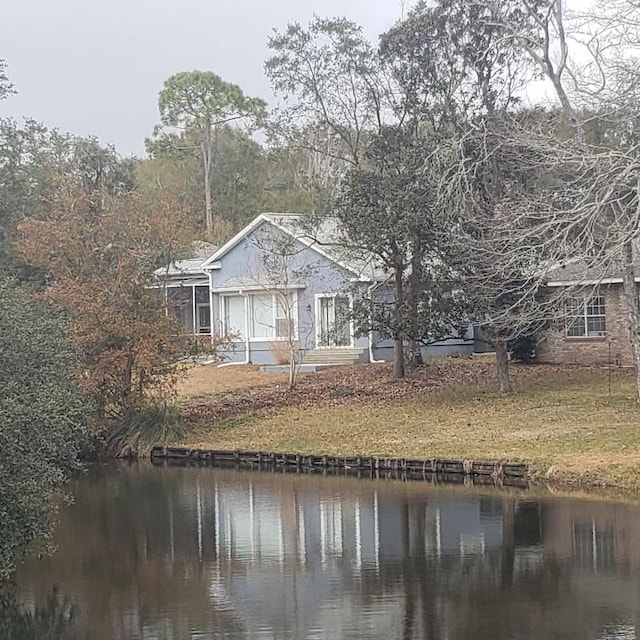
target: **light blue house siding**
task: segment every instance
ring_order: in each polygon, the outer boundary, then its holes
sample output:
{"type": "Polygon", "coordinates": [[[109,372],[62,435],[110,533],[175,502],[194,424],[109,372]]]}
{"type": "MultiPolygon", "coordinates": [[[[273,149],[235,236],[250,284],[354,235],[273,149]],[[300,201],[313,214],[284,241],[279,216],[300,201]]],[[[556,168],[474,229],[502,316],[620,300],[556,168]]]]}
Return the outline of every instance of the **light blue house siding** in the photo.
{"type": "MultiPolygon", "coordinates": [[[[351,295],[353,289],[366,291],[366,283],[355,283],[356,276],[296,239],[292,239],[284,232],[265,221],[254,229],[252,233],[241,240],[222,257],[215,268],[208,269],[210,281],[213,326],[217,335],[224,335],[230,328],[242,331],[242,335],[235,338],[227,356],[230,361],[240,362],[247,359],[246,327],[228,327],[230,299],[232,304],[238,304],[240,296],[248,296],[254,305],[249,304],[249,361],[255,364],[274,363],[274,343],[287,341],[276,336],[275,328],[266,321],[261,328],[256,323],[256,316],[263,314],[255,302],[265,300],[274,291],[289,293],[293,299],[290,308],[294,320],[297,342],[303,354],[316,348],[318,340],[318,329],[316,318],[318,312],[319,296],[351,295]],[[287,242],[292,244],[293,254],[285,266],[265,262],[278,262],[277,258],[272,259],[271,248],[287,242]],[[257,334],[262,327],[267,333],[272,329],[270,337],[252,337],[251,330],[258,329],[257,334]]],[[[348,346],[362,351],[362,361],[367,361],[368,337],[353,338],[348,346]]]]}

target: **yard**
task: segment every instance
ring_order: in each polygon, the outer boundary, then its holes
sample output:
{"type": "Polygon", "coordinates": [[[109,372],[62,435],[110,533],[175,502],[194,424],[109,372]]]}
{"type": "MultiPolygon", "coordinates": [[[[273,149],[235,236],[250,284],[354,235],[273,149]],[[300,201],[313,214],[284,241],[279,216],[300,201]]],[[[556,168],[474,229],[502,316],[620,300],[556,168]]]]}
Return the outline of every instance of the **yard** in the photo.
{"type": "Polygon", "coordinates": [[[429,361],[427,366],[412,373],[405,381],[393,381],[388,365],[364,365],[336,368],[301,377],[297,388],[291,392],[286,388],[286,376],[259,373],[255,367],[193,366],[179,389],[183,413],[190,435],[182,444],[192,447],[317,453],[528,461],[534,465],[540,477],[560,481],[640,489],[640,409],[635,406],[631,375],[626,370],[548,365],[512,365],[515,393],[503,398],[495,392],[493,365],[491,359],[457,358],[429,361]]]}

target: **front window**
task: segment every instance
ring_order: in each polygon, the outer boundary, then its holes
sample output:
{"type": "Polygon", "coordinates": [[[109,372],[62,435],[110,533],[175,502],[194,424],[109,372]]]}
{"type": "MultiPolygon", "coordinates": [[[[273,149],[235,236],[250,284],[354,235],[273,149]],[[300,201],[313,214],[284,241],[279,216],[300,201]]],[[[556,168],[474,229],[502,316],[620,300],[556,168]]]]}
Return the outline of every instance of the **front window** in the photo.
{"type": "Polygon", "coordinates": [[[251,325],[252,329],[251,334],[251,338],[267,338],[273,336],[273,296],[269,293],[263,294],[254,294],[250,296],[251,303],[252,321],[251,325]]]}
{"type": "Polygon", "coordinates": [[[594,292],[579,294],[575,294],[569,297],[566,302],[566,335],[569,337],[601,337],[606,335],[606,319],[605,296],[597,290],[594,292]]]}
{"type": "MultiPolygon", "coordinates": [[[[287,339],[295,337],[296,327],[295,318],[297,314],[297,296],[293,294],[286,295],[279,292],[263,292],[248,294],[248,305],[250,338],[258,340],[270,340],[276,338],[287,339]]],[[[224,295],[223,299],[224,311],[224,330],[226,334],[233,335],[238,339],[244,339],[245,315],[244,296],[236,295],[224,295]]]]}
{"type": "Polygon", "coordinates": [[[275,337],[288,339],[294,336],[295,332],[294,311],[294,299],[292,295],[286,296],[283,294],[276,294],[274,298],[275,305],[274,310],[274,315],[275,337]]]}
{"type": "Polygon", "coordinates": [[[234,296],[223,296],[223,309],[224,331],[226,335],[242,338],[244,334],[245,322],[245,302],[244,297],[240,295],[234,296]]]}

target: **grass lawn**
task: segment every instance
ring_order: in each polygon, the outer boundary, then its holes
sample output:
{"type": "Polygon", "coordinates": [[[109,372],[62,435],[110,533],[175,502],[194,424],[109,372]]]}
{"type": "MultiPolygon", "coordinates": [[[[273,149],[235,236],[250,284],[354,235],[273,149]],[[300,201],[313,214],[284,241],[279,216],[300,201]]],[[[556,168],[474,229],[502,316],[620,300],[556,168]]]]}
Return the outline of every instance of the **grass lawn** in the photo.
{"type": "Polygon", "coordinates": [[[339,368],[303,377],[295,392],[287,392],[283,377],[261,374],[251,367],[194,367],[182,387],[183,411],[191,430],[184,444],[192,447],[313,453],[528,461],[533,464],[541,478],[590,484],[605,484],[640,491],[640,409],[635,406],[631,374],[620,370],[611,371],[611,394],[608,370],[540,365],[512,367],[516,392],[503,398],[494,391],[492,363],[486,360],[454,359],[435,361],[400,383],[390,379],[390,369],[383,364],[339,368]]]}

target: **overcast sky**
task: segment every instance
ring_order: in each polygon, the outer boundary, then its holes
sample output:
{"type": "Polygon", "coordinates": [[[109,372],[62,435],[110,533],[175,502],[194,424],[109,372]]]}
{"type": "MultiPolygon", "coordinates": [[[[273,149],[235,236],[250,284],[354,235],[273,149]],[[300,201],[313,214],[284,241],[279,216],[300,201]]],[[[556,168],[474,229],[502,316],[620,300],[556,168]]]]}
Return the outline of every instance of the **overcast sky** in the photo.
{"type": "MultiPolygon", "coordinates": [[[[20,93],[0,103],[0,116],[33,117],[49,126],[82,135],[97,135],[104,143],[112,143],[124,154],[143,154],[145,140],[158,120],[157,96],[164,80],[175,72],[198,69],[215,71],[225,79],[239,84],[247,94],[272,101],[272,94],[262,69],[267,55],[266,41],[273,28],[281,29],[290,21],[307,22],[315,14],[325,17],[347,16],[364,27],[371,40],[401,17],[402,0],[1,0],[0,57],[7,61],[9,77],[20,93]]],[[[413,3],[405,0],[405,9],[413,3]]]]}

